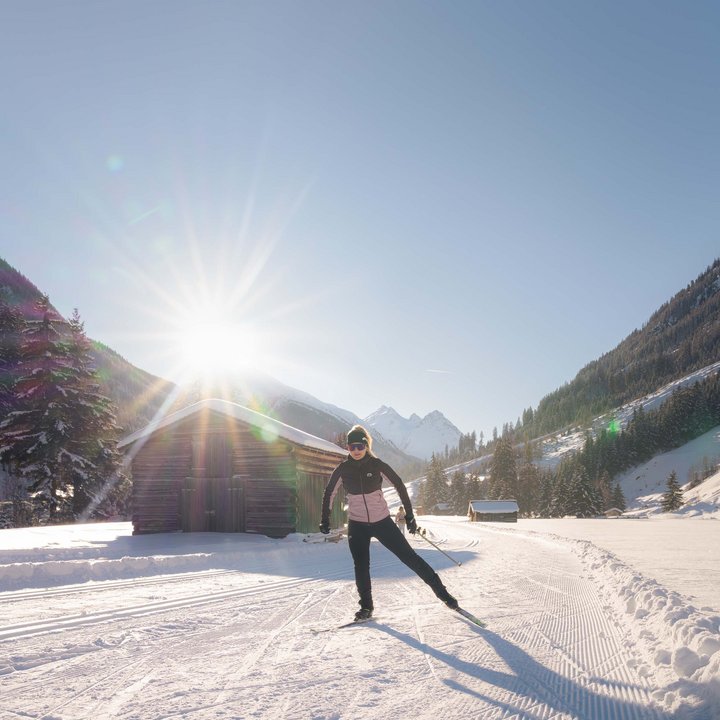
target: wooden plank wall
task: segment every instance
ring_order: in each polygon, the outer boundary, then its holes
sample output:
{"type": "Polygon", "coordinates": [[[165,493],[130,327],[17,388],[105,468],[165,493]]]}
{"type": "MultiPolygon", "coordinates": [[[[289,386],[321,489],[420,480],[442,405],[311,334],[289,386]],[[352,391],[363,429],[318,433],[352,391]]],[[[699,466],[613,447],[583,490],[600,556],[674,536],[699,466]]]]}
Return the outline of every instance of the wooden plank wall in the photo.
{"type": "Polygon", "coordinates": [[[132,461],[133,477],[133,491],[132,495],[133,509],[132,517],[134,534],[165,532],[172,532],[181,530],[180,503],[180,494],[184,478],[188,473],[191,460],[191,450],[189,439],[158,435],[147,442],[132,461]]]}
{"type": "MultiPolygon", "coordinates": [[[[267,438],[258,429],[214,412],[195,414],[176,424],[158,431],[138,452],[133,461],[133,520],[135,533],[206,529],[221,531],[245,530],[280,538],[291,532],[313,532],[317,530],[323,491],[333,469],[346,456],[341,449],[335,454],[295,445],[284,440],[267,438]],[[227,473],[243,482],[216,477],[216,472],[223,467],[224,446],[228,448],[227,473]],[[204,491],[201,483],[194,491],[193,477],[219,485],[204,491]],[[229,506],[213,500],[220,491],[231,494],[229,506]],[[213,518],[203,518],[208,501],[218,507],[213,518]]],[[[342,526],[345,520],[341,502],[337,500],[332,526],[342,526]]]]}
{"type": "MultiPolygon", "coordinates": [[[[298,488],[297,509],[297,532],[317,532],[321,518],[321,503],[325,488],[334,468],[347,456],[339,447],[337,454],[333,454],[310,448],[302,447],[296,447],[294,451],[296,462],[298,488]]],[[[342,487],[331,510],[330,524],[332,528],[342,528],[346,522],[346,513],[344,509],[345,499],[342,487]]]]}

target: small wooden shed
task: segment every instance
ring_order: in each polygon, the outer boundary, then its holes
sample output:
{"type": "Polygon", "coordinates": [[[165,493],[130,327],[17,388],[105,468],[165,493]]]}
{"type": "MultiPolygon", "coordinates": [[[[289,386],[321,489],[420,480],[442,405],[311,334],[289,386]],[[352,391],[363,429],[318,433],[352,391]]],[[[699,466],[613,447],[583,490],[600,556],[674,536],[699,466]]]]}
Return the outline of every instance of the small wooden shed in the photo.
{"type": "MultiPolygon", "coordinates": [[[[317,532],[320,517],[322,494],[334,467],[346,457],[346,453],[336,445],[233,402],[219,399],[206,399],[166,416],[122,440],[119,445],[130,459],[133,479],[132,506],[133,534],[168,532],[242,532],[263,534],[272,537],[284,537],[291,532],[317,532]]],[[[336,528],[344,524],[343,503],[336,503],[330,524],[336,528]]]]}
{"type": "Polygon", "coordinates": [[[469,502],[468,515],[468,519],[472,522],[517,522],[519,509],[517,502],[513,499],[507,499],[505,500],[495,500],[473,501],[469,502]]]}

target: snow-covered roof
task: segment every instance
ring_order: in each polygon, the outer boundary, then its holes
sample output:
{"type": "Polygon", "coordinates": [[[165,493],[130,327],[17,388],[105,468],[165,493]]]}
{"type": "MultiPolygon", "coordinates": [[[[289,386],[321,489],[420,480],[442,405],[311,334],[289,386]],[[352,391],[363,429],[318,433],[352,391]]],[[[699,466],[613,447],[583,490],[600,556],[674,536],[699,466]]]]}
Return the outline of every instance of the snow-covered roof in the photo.
{"type": "Polygon", "coordinates": [[[167,427],[183,420],[196,413],[206,410],[210,410],[239,420],[260,429],[263,438],[271,441],[277,438],[281,438],[294,444],[336,454],[341,457],[346,454],[344,450],[332,442],[317,437],[236,403],[229,401],[215,398],[202,400],[152,422],[145,427],[124,438],[118,443],[118,447],[124,447],[149,436],[157,430],[167,427]]]}
{"type": "Polygon", "coordinates": [[[506,513],[519,512],[517,501],[510,499],[508,500],[501,500],[493,501],[489,500],[483,501],[471,501],[470,506],[473,512],[482,513],[506,513]]]}

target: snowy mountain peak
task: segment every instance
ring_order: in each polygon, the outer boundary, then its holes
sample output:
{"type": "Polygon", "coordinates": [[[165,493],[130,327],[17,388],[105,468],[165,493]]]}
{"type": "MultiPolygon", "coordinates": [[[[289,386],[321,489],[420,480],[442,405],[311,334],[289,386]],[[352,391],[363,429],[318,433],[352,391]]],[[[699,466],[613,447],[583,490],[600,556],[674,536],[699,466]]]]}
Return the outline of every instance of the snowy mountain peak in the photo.
{"type": "Polygon", "coordinates": [[[377,432],[404,452],[417,457],[428,459],[434,453],[444,452],[446,447],[452,448],[456,447],[462,434],[459,429],[444,416],[441,412],[436,410],[429,413],[423,418],[414,413],[407,419],[402,416],[392,408],[384,405],[364,419],[364,423],[371,429],[377,432]]]}

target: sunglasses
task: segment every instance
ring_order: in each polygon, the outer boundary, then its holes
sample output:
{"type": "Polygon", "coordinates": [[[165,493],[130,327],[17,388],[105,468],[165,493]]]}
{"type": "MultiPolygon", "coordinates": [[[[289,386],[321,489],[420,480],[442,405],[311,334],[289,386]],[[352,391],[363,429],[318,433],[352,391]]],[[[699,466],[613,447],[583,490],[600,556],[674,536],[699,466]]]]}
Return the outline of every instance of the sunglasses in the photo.
{"type": "Polygon", "coordinates": [[[364,449],[368,446],[364,443],[350,443],[352,444],[348,444],[348,449],[351,451],[360,451],[364,449]]]}

